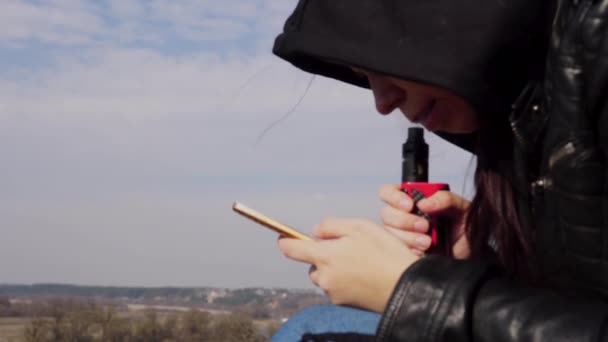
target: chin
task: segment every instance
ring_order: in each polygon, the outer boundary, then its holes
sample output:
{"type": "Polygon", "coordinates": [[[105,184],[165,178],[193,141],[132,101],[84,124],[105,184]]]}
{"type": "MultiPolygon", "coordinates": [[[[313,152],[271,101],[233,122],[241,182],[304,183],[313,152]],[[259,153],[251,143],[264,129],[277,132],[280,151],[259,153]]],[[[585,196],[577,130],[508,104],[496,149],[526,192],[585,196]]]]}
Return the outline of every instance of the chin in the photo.
{"type": "Polygon", "coordinates": [[[473,133],[478,130],[476,129],[478,128],[462,127],[447,127],[443,126],[429,127],[424,126],[425,129],[432,132],[438,132],[452,134],[469,134],[473,133]]]}
{"type": "Polygon", "coordinates": [[[461,128],[459,129],[441,130],[443,132],[454,134],[469,134],[473,133],[477,131],[477,129],[465,128],[461,128]]]}

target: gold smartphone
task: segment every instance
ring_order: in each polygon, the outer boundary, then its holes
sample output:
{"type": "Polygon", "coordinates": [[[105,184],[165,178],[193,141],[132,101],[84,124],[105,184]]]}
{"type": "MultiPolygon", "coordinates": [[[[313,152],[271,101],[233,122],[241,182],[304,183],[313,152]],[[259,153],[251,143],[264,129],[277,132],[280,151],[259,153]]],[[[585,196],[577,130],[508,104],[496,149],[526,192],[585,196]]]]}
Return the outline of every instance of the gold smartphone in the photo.
{"type": "Polygon", "coordinates": [[[280,234],[289,238],[293,238],[303,240],[307,240],[311,241],[314,239],[309,236],[295,229],[270,218],[238,202],[234,202],[232,207],[234,211],[280,234]]]}

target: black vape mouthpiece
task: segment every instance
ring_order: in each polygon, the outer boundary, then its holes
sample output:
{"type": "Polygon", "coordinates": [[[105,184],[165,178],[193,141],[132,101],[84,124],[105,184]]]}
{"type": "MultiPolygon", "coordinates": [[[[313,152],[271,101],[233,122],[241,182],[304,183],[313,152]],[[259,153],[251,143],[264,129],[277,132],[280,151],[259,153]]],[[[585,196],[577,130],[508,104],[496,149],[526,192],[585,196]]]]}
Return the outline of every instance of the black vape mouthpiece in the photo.
{"type": "Polygon", "coordinates": [[[411,127],[408,131],[408,137],[403,146],[402,177],[402,182],[428,182],[428,163],[429,147],[424,138],[424,129],[417,127],[411,127]]]}

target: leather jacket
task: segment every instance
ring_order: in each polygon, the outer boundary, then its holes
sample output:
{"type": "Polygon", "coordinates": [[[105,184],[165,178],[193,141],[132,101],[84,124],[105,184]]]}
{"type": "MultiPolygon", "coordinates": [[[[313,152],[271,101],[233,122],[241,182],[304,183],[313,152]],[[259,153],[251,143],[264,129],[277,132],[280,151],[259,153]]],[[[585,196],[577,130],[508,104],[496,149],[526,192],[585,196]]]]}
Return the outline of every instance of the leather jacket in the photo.
{"type": "Polygon", "coordinates": [[[428,256],[415,263],[403,274],[392,295],[377,332],[378,341],[608,341],[608,174],[605,161],[608,154],[608,0],[560,0],[557,4],[548,50],[544,82],[530,84],[514,107],[510,120],[515,140],[513,164],[516,188],[520,188],[517,206],[522,224],[533,240],[543,282],[541,287],[525,286],[502,275],[500,269],[486,262],[459,261],[437,256],[428,256]]]}

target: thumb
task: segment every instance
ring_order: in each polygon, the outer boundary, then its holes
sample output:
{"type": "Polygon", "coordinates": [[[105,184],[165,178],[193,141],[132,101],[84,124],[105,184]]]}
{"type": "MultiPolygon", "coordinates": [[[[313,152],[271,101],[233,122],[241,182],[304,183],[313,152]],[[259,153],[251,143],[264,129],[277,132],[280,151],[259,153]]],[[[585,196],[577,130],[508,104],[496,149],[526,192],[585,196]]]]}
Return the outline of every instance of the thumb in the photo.
{"type": "Polygon", "coordinates": [[[425,213],[430,214],[442,214],[453,217],[462,215],[468,208],[470,203],[463,198],[449,191],[439,191],[429,197],[421,200],[417,204],[418,208],[425,213]]]}
{"type": "Polygon", "coordinates": [[[362,220],[346,219],[340,219],[330,218],[324,220],[319,224],[313,228],[314,234],[321,239],[332,239],[339,238],[351,235],[358,230],[358,229],[362,224],[362,220]]]}

